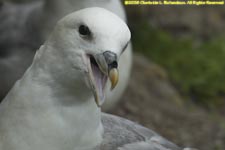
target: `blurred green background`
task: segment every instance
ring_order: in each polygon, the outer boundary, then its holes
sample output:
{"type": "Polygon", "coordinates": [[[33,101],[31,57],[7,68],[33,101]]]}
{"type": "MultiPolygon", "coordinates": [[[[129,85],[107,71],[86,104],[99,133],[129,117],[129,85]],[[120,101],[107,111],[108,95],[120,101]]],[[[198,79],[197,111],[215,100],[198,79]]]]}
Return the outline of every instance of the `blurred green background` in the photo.
{"type": "Polygon", "coordinates": [[[128,24],[132,32],[132,41],[134,52],[134,62],[133,71],[131,77],[131,82],[123,98],[124,99],[129,99],[129,101],[123,101],[112,113],[125,117],[138,122],[158,132],[179,145],[183,145],[197,148],[201,150],[225,150],[225,66],[225,6],[125,6],[128,17],[128,24]]]}
{"type": "Polygon", "coordinates": [[[146,56],[151,60],[165,68],[168,73],[170,80],[185,100],[192,101],[201,106],[209,110],[215,110],[224,113],[225,105],[225,38],[224,34],[225,24],[225,14],[224,7],[219,6],[198,7],[192,6],[188,8],[183,6],[126,6],[128,13],[130,25],[132,32],[132,39],[135,52],[143,53],[146,56]]]}

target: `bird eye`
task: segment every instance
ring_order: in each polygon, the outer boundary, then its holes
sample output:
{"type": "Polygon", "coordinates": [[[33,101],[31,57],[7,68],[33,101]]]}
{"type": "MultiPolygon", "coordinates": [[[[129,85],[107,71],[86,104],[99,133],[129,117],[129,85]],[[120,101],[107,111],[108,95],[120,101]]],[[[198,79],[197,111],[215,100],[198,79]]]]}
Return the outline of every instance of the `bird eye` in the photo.
{"type": "Polygon", "coordinates": [[[84,25],[80,25],[79,30],[80,35],[87,36],[91,34],[91,33],[88,27],[84,25]]]}

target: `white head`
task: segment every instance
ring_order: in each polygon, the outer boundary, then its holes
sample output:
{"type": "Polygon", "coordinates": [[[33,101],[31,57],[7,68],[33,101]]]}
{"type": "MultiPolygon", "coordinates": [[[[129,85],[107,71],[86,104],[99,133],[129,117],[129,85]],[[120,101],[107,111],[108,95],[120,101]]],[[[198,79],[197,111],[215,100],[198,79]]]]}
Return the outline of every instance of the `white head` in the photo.
{"type": "MultiPolygon", "coordinates": [[[[68,80],[72,80],[73,72],[74,71],[79,74],[80,82],[84,80],[83,85],[91,89],[94,95],[97,105],[100,106],[103,102],[105,98],[105,88],[106,82],[109,76],[113,89],[116,85],[118,80],[118,72],[117,65],[120,56],[125,49],[128,44],[130,40],[131,35],[129,29],[125,23],[118,17],[112,13],[102,8],[87,8],[76,12],[69,15],[60,20],[57,24],[53,32],[50,36],[48,40],[45,45],[54,48],[51,50],[56,52],[54,53],[60,54],[63,64],[65,71],[71,70],[70,77],[64,77],[68,80]]],[[[75,81],[68,81],[72,83],[75,81]]]]}

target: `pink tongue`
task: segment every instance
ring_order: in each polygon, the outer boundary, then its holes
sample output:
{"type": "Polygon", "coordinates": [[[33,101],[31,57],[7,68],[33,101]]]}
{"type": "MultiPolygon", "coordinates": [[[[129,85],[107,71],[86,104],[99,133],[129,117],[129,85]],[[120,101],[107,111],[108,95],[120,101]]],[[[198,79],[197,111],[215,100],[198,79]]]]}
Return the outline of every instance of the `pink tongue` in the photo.
{"type": "Polygon", "coordinates": [[[91,66],[92,66],[93,75],[95,80],[96,85],[97,87],[96,86],[98,94],[98,95],[100,99],[100,104],[102,104],[104,102],[105,98],[105,91],[104,91],[107,79],[107,76],[102,73],[98,67],[92,64],[91,66]]]}

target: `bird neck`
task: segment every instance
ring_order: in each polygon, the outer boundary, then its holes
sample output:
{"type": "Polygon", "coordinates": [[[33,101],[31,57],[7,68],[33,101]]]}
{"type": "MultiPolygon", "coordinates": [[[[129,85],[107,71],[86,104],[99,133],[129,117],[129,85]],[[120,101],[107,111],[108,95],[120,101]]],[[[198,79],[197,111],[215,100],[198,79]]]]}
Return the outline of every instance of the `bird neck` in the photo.
{"type": "MultiPolygon", "coordinates": [[[[97,106],[90,90],[83,86],[81,82],[73,79],[74,89],[69,88],[57,80],[61,80],[61,76],[56,76],[53,74],[59,74],[63,75],[64,71],[56,69],[63,67],[66,71],[65,66],[57,67],[61,65],[60,60],[55,64],[51,63],[51,59],[57,56],[51,53],[54,56],[49,56],[48,52],[44,52],[44,48],[39,50],[35,56],[34,61],[30,68],[26,72],[23,77],[15,86],[6,99],[7,107],[11,104],[20,106],[19,109],[13,110],[14,113],[19,115],[14,118],[16,122],[21,122],[22,125],[19,124],[15,127],[20,131],[24,129],[24,125],[27,127],[25,132],[20,134],[21,138],[27,139],[28,142],[39,145],[40,149],[46,149],[46,147],[56,146],[52,149],[73,149],[78,147],[95,146],[101,142],[103,130],[101,122],[101,111],[97,106]],[[11,95],[16,98],[15,102],[11,103],[11,95]],[[46,55],[43,59],[42,54],[43,52],[46,55]],[[18,114],[28,114],[22,116],[18,114]],[[34,137],[31,135],[37,135],[34,137]]],[[[62,78],[68,78],[65,73],[62,78]]],[[[75,71],[73,76],[76,76],[75,71]]]]}

